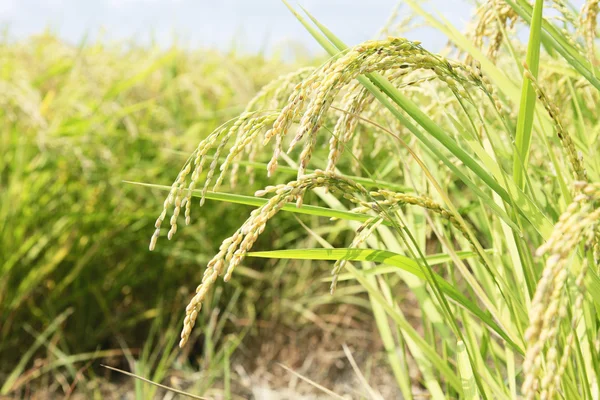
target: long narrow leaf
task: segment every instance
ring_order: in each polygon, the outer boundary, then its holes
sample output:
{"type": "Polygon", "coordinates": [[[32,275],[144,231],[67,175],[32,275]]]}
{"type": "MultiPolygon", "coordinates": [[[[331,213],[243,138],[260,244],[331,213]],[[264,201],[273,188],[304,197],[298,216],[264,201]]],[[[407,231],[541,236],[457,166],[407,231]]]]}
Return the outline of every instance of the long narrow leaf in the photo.
{"type": "MultiPolygon", "coordinates": [[[[524,185],[523,174],[526,173],[529,156],[529,150],[534,116],[536,95],[533,87],[529,78],[524,75],[523,78],[520,107],[517,123],[517,129],[515,137],[517,153],[514,158],[513,169],[513,173],[516,184],[523,190],[524,185]]],[[[531,23],[527,54],[527,63],[533,76],[537,77],[539,64],[541,27],[543,8],[543,0],[536,0],[535,7],[531,23]]]]}
{"type": "MultiPolygon", "coordinates": [[[[316,206],[306,205],[302,205],[302,207],[298,207],[294,204],[286,204],[282,210],[300,214],[305,214],[333,218],[363,222],[367,221],[370,217],[366,215],[351,212],[316,206]]],[[[226,202],[230,203],[247,205],[259,207],[267,203],[266,199],[257,197],[219,192],[214,192],[208,191],[205,195],[206,199],[226,202]]],[[[129,181],[124,181],[125,183],[154,188],[166,191],[171,190],[170,186],[129,181]]],[[[202,190],[196,189],[191,193],[195,197],[200,197],[202,190]]]]}
{"type": "MultiPolygon", "coordinates": [[[[246,255],[250,257],[288,259],[319,260],[330,260],[335,261],[340,260],[377,262],[397,267],[422,279],[425,279],[425,275],[419,263],[412,259],[402,255],[388,251],[381,250],[348,248],[326,249],[317,249],[303,249],[251,252],[246,255]]],[[[441,277],[434,273],[434,278],[441,289],[446,295],[477,316],[498,334],[514,347],[516,351],[523,352],[520,348],[493,320],[490,316],[441,277]]]]}

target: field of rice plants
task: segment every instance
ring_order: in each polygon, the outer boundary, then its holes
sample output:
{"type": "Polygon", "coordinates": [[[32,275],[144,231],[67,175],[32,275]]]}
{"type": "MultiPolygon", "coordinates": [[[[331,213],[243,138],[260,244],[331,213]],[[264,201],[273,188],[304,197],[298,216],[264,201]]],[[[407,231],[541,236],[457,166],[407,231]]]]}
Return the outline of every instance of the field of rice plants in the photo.
{"type": "Polygon", "coordinates": [[[565,1],[492,0],[481,3],[465,32],[423,9],[419,1],[406,0],[371,42],[345,43],[318,20],[318,11],[288,5],[291,23],[302,24],[328,55],[285,62],[273,56],[149,47],[110,42],[69,45],[48,34],[0,44],[0,398],[148,398],[281,399],[286,398],[447,399],[597,399],[600,395],[600,62],[597,33],[599,1],[587,0],[580,9],[565,1]],[[431,26],[449,42],[440,55],[402,36],[409,27],[431,26]]]}

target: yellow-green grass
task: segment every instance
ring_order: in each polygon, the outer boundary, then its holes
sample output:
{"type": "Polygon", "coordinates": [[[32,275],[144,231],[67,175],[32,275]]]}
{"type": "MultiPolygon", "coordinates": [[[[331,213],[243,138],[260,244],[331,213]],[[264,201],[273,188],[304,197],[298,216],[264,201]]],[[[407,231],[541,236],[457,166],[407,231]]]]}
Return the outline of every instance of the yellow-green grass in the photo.
{"type": "MultiPolygon", "coordinates": [[[[128,184],[127,180],[168,184],[191,146],[238,112],[262,85],[291,67],[274,59],[241,54],[138,47],[131,43],[83,43],[74,47],[47,34],[16,42],[4,39],[0,48],[0,395],[23,395],[29,391],[52,388],[57,376],[64,375],[68,386],[79,381],[77,388],[86,388],[86,381],[99,372],[98,360],[114,359],[121,368],[136,359],[136,372],[157,380],[173,365],[175,354],[170,345],[182,318],[178,313],[192,287],[186,283],[201,278],[203,264],[237,223],[237,216],[248,207],[211,203],[209,214],[195,218],[191,227],[180,234],[186,239],[169,244],[150,254],[146,240],[152,231],[153,211],[162,205],[162,191],[128,184]]],[[[231,331],[242,337],[238,329],[233,330],[230,315],[253,320],[253,307],[245,306],[258,300],[256,294],[230,287],[214,299],[213,305],[222,309],[217,327],[207,324],[191,360],[201,357],[208,372],[236,342],[224,335],[231,331]]],[[[259,272],[239,280],[240,284],[264,287],[259,272]]],[[[187,365],[187,354],[179,354],[179,366],[187,365]]],[[[258,177],[256,188],[267,182],[258,177]]],[[[64,394],[64,384],[55,391],[64,394]]]]}

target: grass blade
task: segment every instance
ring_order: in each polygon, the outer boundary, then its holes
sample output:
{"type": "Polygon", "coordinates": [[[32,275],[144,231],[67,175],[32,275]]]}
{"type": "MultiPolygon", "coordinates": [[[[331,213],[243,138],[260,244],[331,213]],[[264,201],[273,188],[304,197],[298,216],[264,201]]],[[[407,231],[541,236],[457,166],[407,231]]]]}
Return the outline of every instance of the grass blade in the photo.
{"type": "MultiPolygon", "coordinates": [[[[523,78],[520,106],[517,123],[517,128],[515,137],[517,154],[514,158],[513,169],[513,173],[515,182],[522,190],[524,187],[523,173],[526,173],[528,161],[535,107],[536,95],[530,80],[525,74],[523,78]]],[[[537,78],[538,74],[539,58],[540,54],[541,28],[543,9],[543,0],[536,0],[535,7],[531,22],[530,33],[527,52],[527,64],[533,76],[537,78]]]]}
{"type": "MultiPolygon", "coordinates": [[[[368,221],[369,217],[363,214],[317,206],[305,205],[298,207],[294,204],[286,204],[282,210],[294,213],[341,219],[362,222],[368,221]]],[[[208,191],[205,196],[206,199],[220,201],[235,204],[249,205],[259,207],[267,203],[266,199],[258,197],[232,194],[221,192],[214,192],[208,191]]],[[[171,190],[170,186],[129,181],[124,181],[125,183],[154,188],[166,191],[171,190]]],[[[201,197],[201,190],[197,189],[193,191],[193,197],[201,197]]]]}
{"type": "Polygon", "coordinates": [[[470,360],[463,341],[457,343],[457,362],[461,377],[461,381],[463,392],[463,399],[468,400],[476,400],[480,398],[478,394],[477,385],[474,378],[474,375],[470,360]]]}

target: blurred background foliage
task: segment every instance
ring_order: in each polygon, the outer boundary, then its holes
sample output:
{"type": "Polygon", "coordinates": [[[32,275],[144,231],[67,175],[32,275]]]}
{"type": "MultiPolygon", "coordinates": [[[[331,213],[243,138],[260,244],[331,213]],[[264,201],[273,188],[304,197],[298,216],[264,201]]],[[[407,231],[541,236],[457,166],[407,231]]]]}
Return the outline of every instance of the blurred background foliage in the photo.
{"type": "MultiPolygon", "coordinates": [[[[163,241],[153,253],[147,249],[154,222],[166,193],[124,181],[170,184],[185,159],[198,142],[220,124],[238,114],[262,84],[296,67],[275,58],[178,49],[143,48],[127,43],[65,44],[49,33],[13,43],[5,38],[0,44],[0,238],[0,390],[0,394],[23,394],[40,387],[68,393],[71,383],[86,380],[81,376],[92,376],[99,369],[89,368],[91,360],[113,358],[112,365],[124,367],[126,359],[137,373],[159,380],[174,362],[176,339],[189,293],[201,279],[205,262],[215,253],[222,240],[238,228],[240,216],[250,212],[248,207],[212,202],[194,213],[192,226],[182,229],[176,241],[163,241]],[[55,379],[64,373],[65,381],[55,379]]],[[[282,274],[288,263],[278,263],[280,270],[261,271],[264,261],[248,261],[249,268],[241,268],[233,283],[218,289],[200,321],[195,344],[179,355],[179,365],[210,367],[217,356],[219,367],[255,318],[257,309],[270,320],[281,314],[278,300],[282,286],[291,291],[286,298],[306,296],[313,272],[306,267],[295,274],[282,274]]],[[[299,239],[297,231],[288,228],[294,217],[284,216],[260,238],[270,248],[299,239]]],[[[242,180],[240,193],[250,194],[266,182],[259,173],[253,186],[242,180]]],[[[210,388],[210,380],[200,384],[210,388]]]]}

